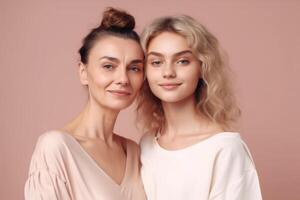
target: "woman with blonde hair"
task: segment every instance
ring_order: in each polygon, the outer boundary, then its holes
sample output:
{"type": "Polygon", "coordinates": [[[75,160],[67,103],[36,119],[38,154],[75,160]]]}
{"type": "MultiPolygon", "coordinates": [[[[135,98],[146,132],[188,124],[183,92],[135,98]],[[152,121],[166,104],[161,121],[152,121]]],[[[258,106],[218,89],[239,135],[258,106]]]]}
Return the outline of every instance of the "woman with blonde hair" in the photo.
{"type": "Polygon", "coordinates": [[[181,200],[185,199],[192,200],[262,200],[258,177],[253,160],[246,145],[234,128],[240,112],[236,102],[230,81],[230,71],[221,53],[217,38],[202,25],[189,16],[161,17],[145,28],[141,40],[146,56],[146,81],[138,98],[138,117],[146,133],[141,142],[141,159],[142,165],[141,174],[148,200],[181,200]]]}
{"type": "Polygon", "coordinates": [[[146,199],[140,175],[139,148],[135,142],[120,136],[113,132],[114,125],[119,112],[130,105],[134,100],[142,85],[144,76],[143,69],[144,57],[138,34],[134,31],[135,23],[134,17],[123,11],[109,8],[104,13],[101,25],[95,28],[84,38],[82,46],[79,51],[81,57],[78,70],[81,83],[87,88],[89,98],[83,111],[68,124],[58,130],[49,131],[40,136],[31,160],[29,175],[25,187],[25,199],[30,200],[131,200],[141,200],[146,199]]]}

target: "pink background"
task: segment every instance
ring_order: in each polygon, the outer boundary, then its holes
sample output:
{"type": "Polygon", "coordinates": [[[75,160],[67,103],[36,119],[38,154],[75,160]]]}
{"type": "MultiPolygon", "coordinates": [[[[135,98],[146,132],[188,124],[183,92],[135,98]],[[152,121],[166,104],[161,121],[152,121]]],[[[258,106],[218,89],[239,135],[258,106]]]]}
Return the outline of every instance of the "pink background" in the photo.
{"type": "MultiPolygon", "coordinates": [[[[23,199],[23,189],[27,174],[30,159],[37,137],[46,130],[60,127],[78,113],[83,107],[86,100],[86,93],[79,83],[77,72],[78,50],[82,39],[90,29],[98,25],[103,9],[107,6],[114,6],[128,10],[136,17],[138,31],[153,18],[164,15],[185,13],[194,17],[206,25],[219,39],[223,47],[228,52],[231,64],[236,73],[236,83],[239,101],[243,110],[243,117],[241,121],[241,131],[253,154],[260,177],[264,200],[299,199],[300,171],[300,137],[298,129],[300,109],[299,79],[300,25],[300,1],[287,0],[241,1],[198,1],[120,1],[30,0],[24,1],[0,0],[0,85],[1,89],[0,108],[1,133],[0,146],[0,199],[11,200],[23,199]]],[[[121,114],[115,130],[121,134],[138,140],[140,135],[133,126],[133,114],[130,109],[121,114]]]]}

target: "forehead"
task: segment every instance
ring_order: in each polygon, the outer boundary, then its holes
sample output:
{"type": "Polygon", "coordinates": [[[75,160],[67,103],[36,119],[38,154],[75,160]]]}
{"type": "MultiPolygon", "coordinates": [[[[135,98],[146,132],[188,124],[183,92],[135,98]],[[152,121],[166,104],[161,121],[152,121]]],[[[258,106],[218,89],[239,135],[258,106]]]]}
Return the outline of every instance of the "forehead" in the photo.
{"type": "Polygon", "coordinates": [[[161,54],[165,56],[171,56],[179,52],[190,50],[191,52],[191,49],[188,44],[187,39],[182,36],[178,34],[170,32],[163,32],[151,40],[148,47],[147,52],[147,53],[154,52],[161,54]]]}
{"type": "Polygon", "coordinates": [[[96,41],[94,45],[91,49],[89,54],[89,58],[108,56],[117,58],[122,59],[126,58],[129,59],[142,59],[144,54],[140,45],[140,44],[135,41],[131,39],[122,38],[114,36],[106,36],[96,41]]]}

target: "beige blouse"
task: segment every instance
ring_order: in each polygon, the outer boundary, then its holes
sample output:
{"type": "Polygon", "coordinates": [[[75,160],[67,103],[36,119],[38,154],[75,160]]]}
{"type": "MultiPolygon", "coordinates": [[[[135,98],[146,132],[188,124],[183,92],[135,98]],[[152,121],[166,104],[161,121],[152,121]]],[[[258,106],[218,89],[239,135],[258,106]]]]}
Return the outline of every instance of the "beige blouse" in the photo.
{"type": "Polygon", "coordinates": [[[142,200],[146,199],[141,179],[139,173],[139,147],[134,142],[127,140],[126,145],[127,153],[125,174],[120,186],[109,176],[104,172],[82,147],[75,138],[68,134],[58,131],[50,131],[40,136],[33,154],[30,166],[29,175],[25,185],[25,199],[28,200],[142,200]]]}
{"type": "Polygon", "coordinates": [[[239,133],[231,132],[221,132],[207,139],[187,147],[176,150],[168,150],[158,144],[158,137],[147,133],[141,140],[141,157],[142,167],[141,172],[148,200],[243,200],[262,200],[262,198],[258,176],[253,159],[247,146],[241,137],[239,133]]]}

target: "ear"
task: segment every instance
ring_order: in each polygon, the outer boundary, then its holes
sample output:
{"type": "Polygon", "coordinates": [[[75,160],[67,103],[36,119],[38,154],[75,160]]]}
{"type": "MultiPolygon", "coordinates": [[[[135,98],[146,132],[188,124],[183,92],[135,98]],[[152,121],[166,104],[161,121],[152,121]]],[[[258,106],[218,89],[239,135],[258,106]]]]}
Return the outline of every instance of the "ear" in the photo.
{"type": "Polygon", "coordinates": [[[84,63],[80,62],[79,65],[78,71],[80,79],[81,84],[84,85],[88,85],[88,76],[87,67],[84,63]]]}

